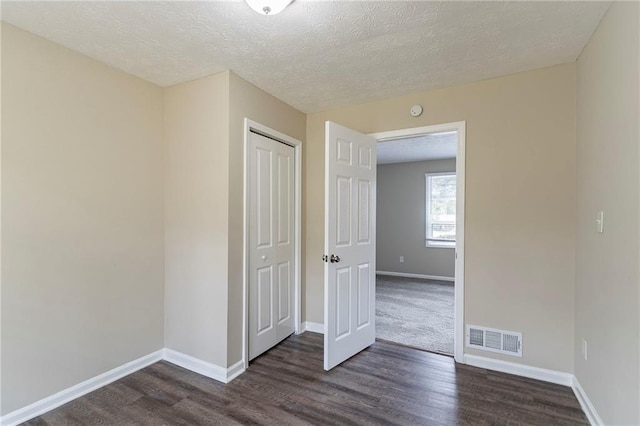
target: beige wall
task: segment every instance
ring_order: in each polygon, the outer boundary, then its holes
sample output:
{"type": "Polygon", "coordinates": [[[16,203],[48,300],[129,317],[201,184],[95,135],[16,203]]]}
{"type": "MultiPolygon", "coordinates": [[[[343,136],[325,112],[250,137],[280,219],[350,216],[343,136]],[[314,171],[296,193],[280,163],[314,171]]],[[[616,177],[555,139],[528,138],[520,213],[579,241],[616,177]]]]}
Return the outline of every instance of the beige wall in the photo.
{"type": "Polygon", "coordinates": [[[167,347],[223,367],[231,366],[242,359],[243,315],[243,182],[244,118],[247,117],[298,139],[304,139],[306,120],[305,115],[230,72],[224,72],[213,76],[168,88],[165,93],[165,133],[167,161],[165,183],[165,301],[165,343],[167,347]]]}
{"type": "Polygon", "coordinates": [[[242,358],[242,272],[243,228],[243,166],[244,144],[244,121],[245,117],[302,141],[305,139],[306,115],[230,72],[229,136],[230,134],[229,157],[229,270],[228,282],[229,286],[228,337],[228,366],[232,365],[242,358]]]}
{"type": "Polygon", "coordinates": [[[365,133],[379,132],[466,120],[466,231],[465,323],[523,332],[523,358],[496,356],[489,352],[474,353],[540,367],[569,372],[573,371],[573,326],[575,183],[575,64],[571,63],[426,93],[420,93],[308,115],[305,162],[306,256],[306,321],[323,322],[323,266],[321,259],[323,245],[324,177],[324,121],[331,120],[365,133]],[[415,103],[422,104],[425,112],[418,118],[412,118],[407,111],[415,103]]]}
{"type": "Polygon", "coordinates": [[[640,318],[639,314],[640,282],[639,262],[640,210],[639,156],[640,152],[639,63],[639,26],[640,8],[638,3],[616,3],[612,5],[577,62],[577,189],[575,373],[605,424],[640,424],[640,318]],[[598,211],[604,211],[605,229],[603,235],[596,232],[595,219],[598,211]],[[582,338],[588,342],[588,360],[584,360],[582,353],[582,338]]]}
{"type": "Polygon", "coordinates": [[[163,95],[160,88],[4,23],[2,27],[2,293],[2,414],[7,413],[159,349],[163,347],[163,235],[162,145],[163,95]]]}
{"type": "Polygon", "coordinates": [[[227,312],[228,235],[229,193],[229,110],[229,72],[223,72],[209,77],[165,89],[165,150],[166,154],[165,195],[165,346],[169,348],[220,366],[226,366],[227,312]]]}
{"type": "Polygon", "coordinates": [[[426,190],[425,173],[455,172],[456,159],[446,159],[381,165],[377,166],[377,238],[376,267],[378,271],[383,271],[429,275],[443,277],[454,277],[455,257],[455,250],[451,248],[425,247],[426,219],[426,190]],[[405,263],[399,263],[399,256],[405,256],[405,263]]]}
{"type": "Polygon", "coordinates": [[[2,314],[2,414],[9,412],[165,346],[220,366],[229,366],[242,359],[242,211],[244,123],[246,117],[303,141],[307,116],[228,71],[199,80],[162,89],[11,26],[2,23],[3,91],[2,225],[3,229],[2,314]]]}

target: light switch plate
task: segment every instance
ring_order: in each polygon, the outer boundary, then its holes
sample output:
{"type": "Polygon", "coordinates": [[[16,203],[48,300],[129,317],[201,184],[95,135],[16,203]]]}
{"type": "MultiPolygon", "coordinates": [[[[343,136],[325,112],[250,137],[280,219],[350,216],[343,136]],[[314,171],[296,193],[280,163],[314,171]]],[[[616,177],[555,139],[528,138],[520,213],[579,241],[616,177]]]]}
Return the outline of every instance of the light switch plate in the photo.
{"type": "Polygon", "coordinates": [[[597,228],[597,232],[601,234],[604,232],[604,216],[603,211],[599,211],[597,214],[596,222],[597,228]]]}

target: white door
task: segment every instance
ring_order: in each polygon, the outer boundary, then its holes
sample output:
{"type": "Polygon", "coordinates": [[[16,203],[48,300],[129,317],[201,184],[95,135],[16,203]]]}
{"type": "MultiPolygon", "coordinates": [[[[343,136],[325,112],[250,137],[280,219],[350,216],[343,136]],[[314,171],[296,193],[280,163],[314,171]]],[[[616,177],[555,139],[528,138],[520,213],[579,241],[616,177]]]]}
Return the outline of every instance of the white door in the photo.
{"type": "Polygon", "coordinates": [[[249,333],[249,360],[254,358],[274,346],[294,332],[294,148],[261,135],[251,132],[249,138],[248,180],[249,192],[249,333]]]}
{"type": "Polygon", "coordinates": [[[325,258],[325,324],[324,347],[324,369],[329,370],[372,344],[375,340],[375,247],[376,139],[331,122],[326,122],[325,135],[325,258]]]}

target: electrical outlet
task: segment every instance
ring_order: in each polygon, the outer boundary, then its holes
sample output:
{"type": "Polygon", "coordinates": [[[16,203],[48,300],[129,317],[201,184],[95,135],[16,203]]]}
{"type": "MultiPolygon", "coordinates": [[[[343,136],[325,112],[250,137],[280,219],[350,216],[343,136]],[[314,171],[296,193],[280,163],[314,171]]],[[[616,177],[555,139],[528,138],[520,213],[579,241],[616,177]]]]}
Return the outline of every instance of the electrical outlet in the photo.
{"type": "Polygon", "coordinates": [[[402,263],[406,262],[405,261],[405,257],[404,256],[400,256],[399,258],[399,262],[402,263]]]}
{"type": "Polygon", "coordinates": [[[588,347],[587,342],[583,337],[582,342],[582,354],[585,361],[588,359],[588,347]]]}

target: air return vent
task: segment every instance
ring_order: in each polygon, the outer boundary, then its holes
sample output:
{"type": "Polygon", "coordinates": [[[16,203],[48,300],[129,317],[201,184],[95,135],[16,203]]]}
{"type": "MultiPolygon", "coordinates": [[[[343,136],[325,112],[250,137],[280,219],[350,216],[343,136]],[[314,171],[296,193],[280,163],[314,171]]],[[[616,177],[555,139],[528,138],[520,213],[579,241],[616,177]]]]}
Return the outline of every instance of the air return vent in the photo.
{"type": "Polygon", "coordinates": [[[467,325],[466,334],[466,346],[493,352],[495,352],[522,357],[522,333],[494,329],[470,325],[467,325]]]}

